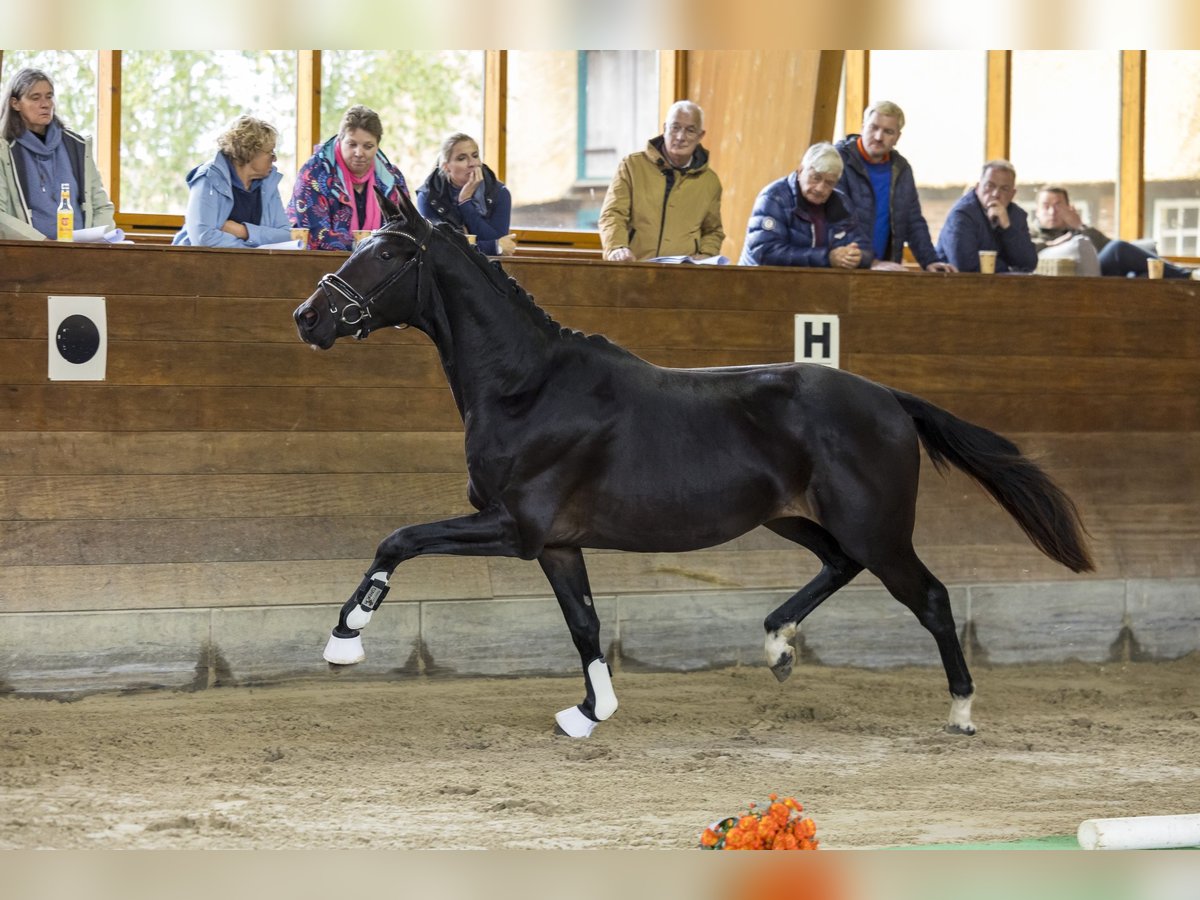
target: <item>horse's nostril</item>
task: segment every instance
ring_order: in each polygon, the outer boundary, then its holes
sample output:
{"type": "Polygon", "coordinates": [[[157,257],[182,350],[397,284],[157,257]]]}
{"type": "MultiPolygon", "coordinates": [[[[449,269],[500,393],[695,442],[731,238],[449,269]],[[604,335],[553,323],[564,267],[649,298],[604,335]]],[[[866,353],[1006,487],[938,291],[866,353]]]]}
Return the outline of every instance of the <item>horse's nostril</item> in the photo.
{"type": "Polygon", "coordinates": [[[318,315],[316,311],[310,307],[302,311],[300,315],[300,318],[304,326],[310,328],[314,326],[318,318],[318,315]]]}

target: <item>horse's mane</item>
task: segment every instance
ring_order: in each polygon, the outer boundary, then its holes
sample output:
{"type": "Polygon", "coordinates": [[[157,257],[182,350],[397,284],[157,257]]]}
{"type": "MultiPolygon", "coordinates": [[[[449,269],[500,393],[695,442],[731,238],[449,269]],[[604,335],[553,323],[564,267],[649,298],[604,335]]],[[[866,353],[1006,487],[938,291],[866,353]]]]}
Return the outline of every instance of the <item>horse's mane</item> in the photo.
{"type": "Polygon", "coordinates": [[[629,351],[600,334],[588,334],[562,325],[552,318],[519,283],[514,277],[506,273],[498,259],[491,259],[472,247],[460,231],[444,223],[436,226],[436,230],[458,246],[498,293],[511,299],[519,306],[527,310],[535,323],[547,333],[564,341],[582,341],[593,347],[611,349],[628,355],[629,351]]]}

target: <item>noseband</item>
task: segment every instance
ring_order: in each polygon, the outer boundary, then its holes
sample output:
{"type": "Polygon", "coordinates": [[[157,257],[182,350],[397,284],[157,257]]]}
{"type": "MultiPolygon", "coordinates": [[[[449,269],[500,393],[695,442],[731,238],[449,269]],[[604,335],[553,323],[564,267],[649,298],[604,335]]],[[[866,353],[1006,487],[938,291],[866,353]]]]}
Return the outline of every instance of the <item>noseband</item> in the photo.
{"type": "MultiPolygon", "coordinates": [[[[318,287],[324,291],[331,316],[340,323],[357,329],[354,333],[355,339],[362,340],[371,330],[374,303],[385,293],[415,264],[418,272],[417,296],[420,297],[420,273],[432,226],[422,218],[421,223],[425,226],[423,235],[419,238],[396,226],[386,224],[375,234],[388,234],[406,238],[418,248],[415,255],[373,288],[365,295],[336,273],[325,274],[318,282],[318,287]]],[[[408,327],[404,324],[396,327],[408,327]]]]}

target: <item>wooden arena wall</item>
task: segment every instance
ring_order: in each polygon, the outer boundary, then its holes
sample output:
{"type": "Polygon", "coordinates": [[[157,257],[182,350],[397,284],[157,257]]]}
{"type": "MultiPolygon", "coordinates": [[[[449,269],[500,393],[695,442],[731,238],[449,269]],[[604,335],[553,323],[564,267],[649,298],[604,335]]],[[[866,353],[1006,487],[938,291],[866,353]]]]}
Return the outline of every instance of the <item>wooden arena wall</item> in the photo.
{"type": "MultiPolygon", "coordinates": [[[[398,526],[468,512],[459,419],[431,345],[418,332],[389,330],[320,354],[299,342],[289,314],[342,254],[0,243],[0,525],[0,689],[34,692],[244,683],[324,672],[319,650],[382,536],[398,526]],[[47,377],[48,295],[101,295],[108,305],[108,371],[104,382],[50,382],[47,377]]],[[[607,264],[589,261],[518,259],[505,265],[563,325],[606,335],[655,363],[683,367],[791,360],[795,313],[838,314],[843,368],[912,392],[1011,437],[1034,454],[1077,501],[1091,535],[1098,572],[1076,577],[1038,554],[1011,520],[963,475],[940,476],[925,462],[915,544],[929,568],[951,587],[955,612],[975,662],[1179,656],[1200,647],[1200,283],[607,264]]],[[[683,669],[761,661],[761,618],[816,571],[812,556],[761,530],[725,546],[687,554],[587,553],[609,655],[619,667],[683,669]]],[[[402,565],[386,604],[364,634],[368,655],[359,676],[406,673],[507,674],[579,671],[569,635],[536,563],[503,559],[427,558],[402,565]]],[[[805,659],[831,664],[937,664],[932,638],[865,576],[810,617],[803,633],[805,659]]]]}

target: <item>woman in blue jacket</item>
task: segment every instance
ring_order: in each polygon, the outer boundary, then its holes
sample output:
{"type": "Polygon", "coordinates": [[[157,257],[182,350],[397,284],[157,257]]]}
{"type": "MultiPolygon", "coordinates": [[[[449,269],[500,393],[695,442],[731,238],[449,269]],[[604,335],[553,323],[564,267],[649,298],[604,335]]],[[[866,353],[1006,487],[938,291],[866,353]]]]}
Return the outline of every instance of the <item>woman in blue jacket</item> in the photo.
{"type": "Polygon", "coordinates": [[[455,133],[444,141],[439,154],[437,165],[417,192],[417,206],[422,215],[434,223],[446,222],[476,237],[478,248],[488,255],[511,254],[515,245],[508,237],[511,218],[511,196],[507,188],[481,160],[477,142],[467,134],[455,133]]]}
{"type": "Polygon", "coordinates": [[[813,145],[806,151],[798,170],[766,186],[757,196],[747,227],[747,234],[739,263],[743,265],[766,265],[845,268],[870,268],[874,256],[870,242],[860,232],[846,198],[834,189],[843,171],[843,161],[834,144],[824,142],[813,145]]]}
{"type": "Polygon", "coordinates": [[[184,224],[173,240],[173,244],[216,247],[255,247],[290,240],[290,224],[279,193],[279,185],[282,177],[274,165],[277,130],[268,123],[250,116],[241,116],[217,140],[218,152],[212,161],[201,165],[189,172],[186,178],[190,193],[184,224]]]}

